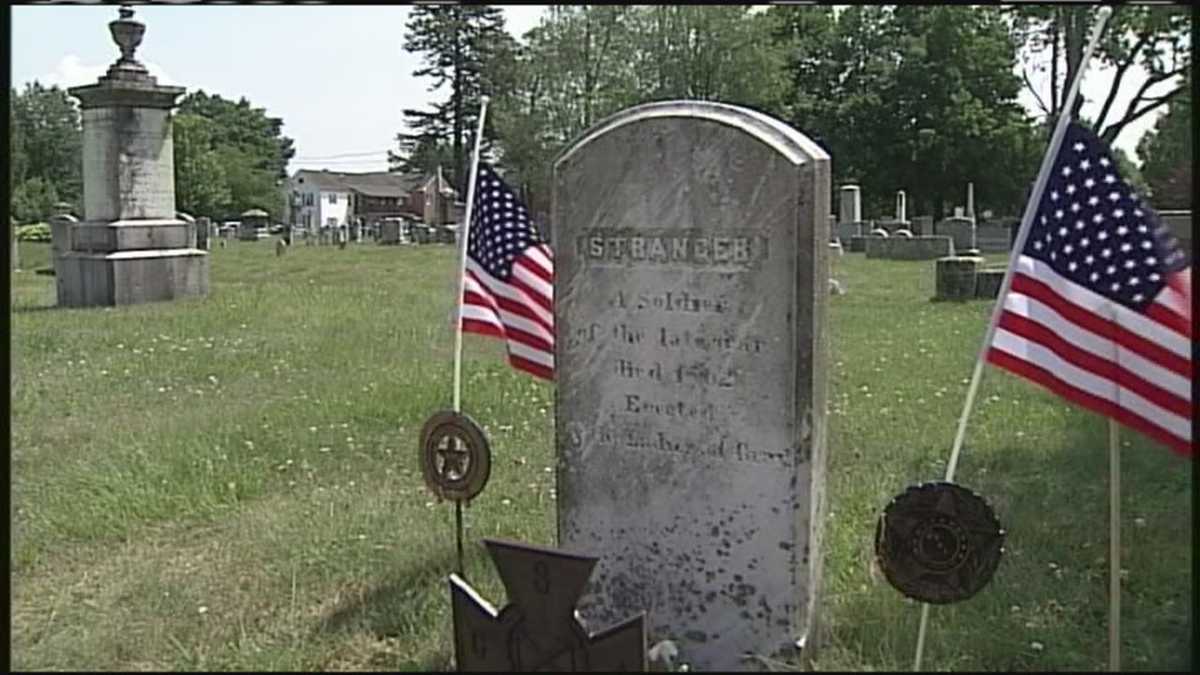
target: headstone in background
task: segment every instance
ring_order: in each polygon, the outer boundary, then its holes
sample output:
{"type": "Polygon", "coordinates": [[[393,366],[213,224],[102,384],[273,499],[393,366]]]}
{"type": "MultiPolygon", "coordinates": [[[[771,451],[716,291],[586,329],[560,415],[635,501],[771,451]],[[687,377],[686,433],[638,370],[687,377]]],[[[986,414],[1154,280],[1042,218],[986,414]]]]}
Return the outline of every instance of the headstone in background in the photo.
{"type": "Polygon", "coordinates": [[[955,249],[959,251],[964,251],[972,247],[972,232],[973,228],[972,221],[965,217],[957,216],[944,219],[936,224],[936,235],[950,236],[953,240],[955,249]]]}
{"type": "Polygon", "coordinates": [[[1192,211],[1188,210],[1164,210],[1158,212],[1161,221],[1167,226],[1174,237],[1179,240],[1181,248],[1189,255],[1190,260],[1195,261],[1195,254],[1193,246],[1192,211]]]}
{"type": "Polygon", "coordinates": [[[976,279],[975,298],[994,299],[998,297],[1006,271],[1006,267],[990,268],[979,269],[976,274],[976,279]]]}
{"type": "Polygon", "coordinates": [[[904,190],[897,190],[896,197],[895,220],[902,223],[907,222],[906,197],[906,194],[904,190]]]}
{"type": "Polygon", "coordinates": [[[386,220],[381,222],[380,227],[380,236],[378,243],[382,245],[393,245],[401,243],[400,238],[401,222],[394,220],[386,220]]]}
{"type": "Polygon", "coordinates": [[[892,237],[869,237],[865,239],[865,251],[867,259],[916,260],[933,260],[954,254],[953,241],[947,236],[907,236],[900,233],[906,231],[896,231],[892,237]]]}
{"type": "Polygon", "coordinates": [[[963,207],[959,206],[954,206],[954,215],[953,217],[958,219],[965,218],[964,211],[963,207]]]}
{"type": "Polygon", "coordinates": [[[937,260],[935,266],[935,300],[952,300],[959,301],[973,299],[976,295],[976,282],[977,272],[984,262],[984,258],[969,256],[947,256],[937,260]]]}
{"type": "Polygon", "coordinates": [[[211,250],[210,234],[211,236],[211,223],[209,218],[205,217],[200,217],[195,221],[196,243],[196,248],[206,251],[211,250]]]}
{"type": "Polygon", "coordinates": [[[160,85],[133,56],[145,33],[145,25],[133,19],[133,10],[123,6],[108,28],[122,55],[95,84],[69,88],[68,93],[80,101],[82,129],[83,222],[69,226],[69,246],[56,261],[59,306],[122,305],[208,295],[209,254],[196,248],[192,225],[176,217],[174,157],[171,111],[186,88],[160,85]]]}
{"type": "Polygon", "coordinates": [[[648,103],[619,113],[595,126],[557,160],[554,171],[555,294],[559,545],[602,557],[580,610],[593,625],[605,625],[647,609],[651,638],[677,641],[681,659],[699,669],[744,668],[743,653],[778,654],[813,636],[821,564],[825,458],[826,306],[828,295],[830,159],[816,143],[776,119],[736,106],[694,101],[648,103]]]}
{"type": "Polygon", "coordinates": [[[844,223],[857,223],[862,221],[861,204],[861,187],[853,183],[841,186],[840,197],[839,222],[844,223]]]}
{"type": "Polygon", "coordinates": [[[933,218],[930,216],[915,216],[912,220],[912,229],[915,234],[920,235],[931,235],[935,234],[933,226],[933,218]]]}

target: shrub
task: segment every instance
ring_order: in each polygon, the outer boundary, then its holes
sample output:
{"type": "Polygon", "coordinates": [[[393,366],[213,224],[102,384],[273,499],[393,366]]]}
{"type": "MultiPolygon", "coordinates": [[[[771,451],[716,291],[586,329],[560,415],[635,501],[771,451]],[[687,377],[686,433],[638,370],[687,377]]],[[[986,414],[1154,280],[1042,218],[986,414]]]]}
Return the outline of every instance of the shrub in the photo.
{"type": "Polygon", "coordinates": [[[41,242],[51,242],[51,233],[49,225],[45,223],[37,223],[28,225],[20,226],[16,228],[17,239],[20,241],[41,242]]]}

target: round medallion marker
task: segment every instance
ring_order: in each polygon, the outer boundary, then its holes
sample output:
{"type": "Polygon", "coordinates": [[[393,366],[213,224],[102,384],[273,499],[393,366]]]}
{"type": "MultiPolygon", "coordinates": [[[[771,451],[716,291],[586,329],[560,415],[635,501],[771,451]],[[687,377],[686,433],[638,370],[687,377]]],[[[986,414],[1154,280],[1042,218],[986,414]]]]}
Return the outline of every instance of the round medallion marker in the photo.
{"type": "Polygon", "coordinates": [[[469,501],[482,491],[490,476],[490,447],[486,437],[478,425],[466,415],[451,411],[440,411],[431,416],[422,429],[420,437],[419,459],[425,483],[436,496],[443,499],[469,501]]]}
{"type": "Polygon", "coordinates": [[[984,587],[994,574],[1002,554],[1005,533],[989,505],[973,492],[950,482],[931,482],[909,488],[890,502],[879,519],[876,531],[876,557],[889,583],[906,596],[931,604],[947,604],[968,599],[984,587]]]}

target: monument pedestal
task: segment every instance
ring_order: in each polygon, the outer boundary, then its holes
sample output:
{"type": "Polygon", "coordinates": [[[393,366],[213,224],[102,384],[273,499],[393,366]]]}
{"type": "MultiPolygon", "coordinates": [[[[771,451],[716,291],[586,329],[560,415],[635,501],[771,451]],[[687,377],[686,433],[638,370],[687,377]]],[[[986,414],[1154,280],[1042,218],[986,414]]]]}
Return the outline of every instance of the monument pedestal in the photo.
{"type": "Polygon", "coordinates": [[[108,26],[123,55],[95,84],[70,88],[69,93],[80,101],[83,130],[83,222],[73,223],[64,218],[52,221],[58,305],[72,307],[124,305],[208,294],[209,262],[206,252],[197,247],[196,225],[179,219],[176,213],[171,112],[184,87],[161,86],[133,56],[146,27],[133,19],[132,9],[122,8],[119,19],[108,26]]]}
{"type": "Polygon", "coordinates": [[[206,252],[196,248],[149,249],[100,253],[70,251],[60,257],[56,272],[59,276],[58,305],[68,307],[111,306],[135,304],[207,295],[209,286],[209,260],[206,252]]]}

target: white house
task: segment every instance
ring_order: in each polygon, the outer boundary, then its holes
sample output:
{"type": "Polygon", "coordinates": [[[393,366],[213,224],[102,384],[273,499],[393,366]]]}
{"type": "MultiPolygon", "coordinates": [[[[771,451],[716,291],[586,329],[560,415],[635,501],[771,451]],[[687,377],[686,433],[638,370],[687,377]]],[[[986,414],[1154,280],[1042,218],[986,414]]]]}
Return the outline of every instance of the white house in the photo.
{"type": "Polygon", "coordinates": [[[351,189],[345,185],[338,174],[326,171],[300,170],[290,179],[295,217],[295,224],[313,232],[323,226],[331,226],[335,227],[348,224],[351,189]]]}

